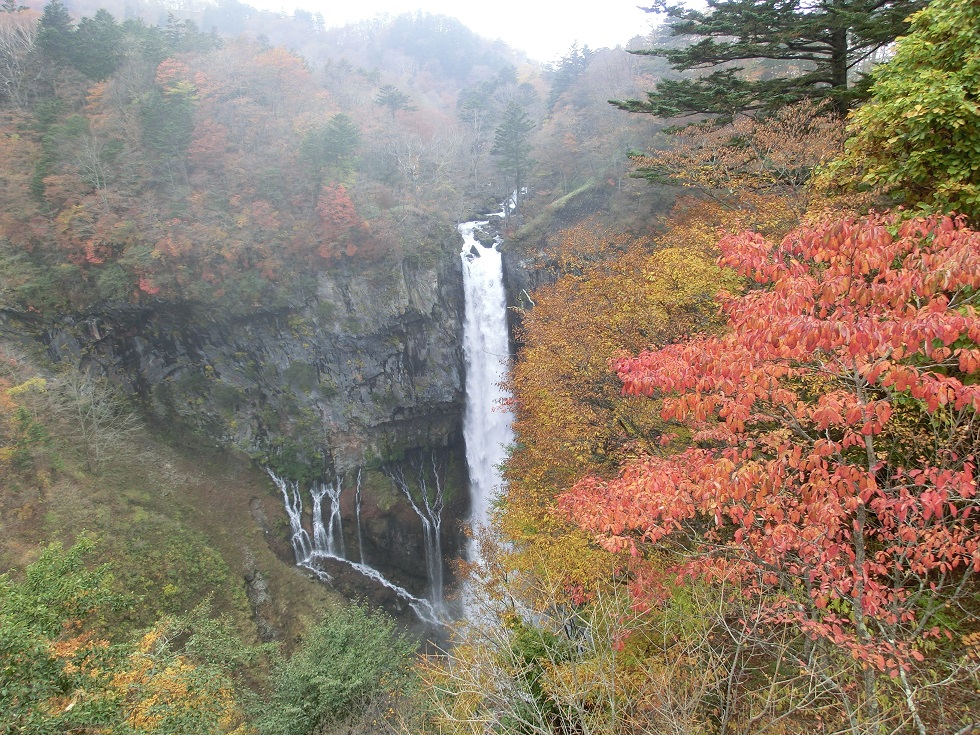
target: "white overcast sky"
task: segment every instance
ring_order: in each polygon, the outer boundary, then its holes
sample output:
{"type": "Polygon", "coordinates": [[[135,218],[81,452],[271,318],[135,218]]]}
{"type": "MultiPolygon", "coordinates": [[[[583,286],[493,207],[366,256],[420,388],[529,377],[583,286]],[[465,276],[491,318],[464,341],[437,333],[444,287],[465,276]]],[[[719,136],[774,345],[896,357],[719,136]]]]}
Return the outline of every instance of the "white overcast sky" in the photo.
{"type": "Polygon", "coordinates": [[[417,10],[455,17],[480,35],[493,39],[500,38],[514,48],[525,51],[531,58],[547,63],[563,56],[574,42],[594,48],[622,46],[635,35],[646,35],[654,16],[640,10],[643,0],[575,0],[567,2],[529,0],[385,0],[245,0],[247,4],[263,9],[290,13],[297,7],[322,14],[328,26],[338,26],[384,14],[396,15],[417,10]]]}

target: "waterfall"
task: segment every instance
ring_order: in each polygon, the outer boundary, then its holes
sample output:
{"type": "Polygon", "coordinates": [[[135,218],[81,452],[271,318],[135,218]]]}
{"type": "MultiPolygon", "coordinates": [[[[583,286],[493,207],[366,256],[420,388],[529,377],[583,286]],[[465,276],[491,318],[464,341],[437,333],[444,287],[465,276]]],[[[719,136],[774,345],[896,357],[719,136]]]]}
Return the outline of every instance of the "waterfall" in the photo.
{"type": "Polygon", "coordinates": [[[382,586],[390,590],[407,602],[409,606],[420,620],[432,626],[441,627],[446,625],[447,621],[442,611],[436,609],[428,600],[414,596],[407,590],[385,578],[377,569],[369,566],[338,557],[326,555],[326,557],[349,566],[362,575],[373,580],[382,586]]]}
{"type": "Polygon", "coordinates": [[[298,564],[310,557],[314,548],[309,535],[302,524],[303,505],[298,483],[289,483],[279,478],[269,470],[270,475],[282,494],[290,525],[291,535],[291,541],[298,564]]]}
{"type": "Polygon", "coordinates": [[[323,559],[344,564],[393,592],[406,602],[420,620],[434,626],[445,626],[445,612],[429,601],[412,595],[409,591],[385,578],[380,571],[363,563],[354,562],[337,553],[338,548],[343,554],[343,540],[334,536],[335,529],[339,534],[339,507],[342,484],[340,478],[333,484],[316,482],[311,488],[313,512],[312,520],[313,534],[312,541],[303,524],[303,510],[302,495],[299,483],[281,478],[270,469],[265,470],[282,494],[290,525],[292,544],[297,565],[310,571],[323,581],[331,581],[330,575],[316,564],[318,560],[323,559]],[[322,499],[326,496],[330,497],[331,507],[330,522],[326,527],[323,522],[322,499]]]}
{"type": "MultiPolygon", "coordinates": [[[[312,500],[313,549],[327,550],[329,554],[341,557],[346,557],[341,517],[340,498],[342,491],[342,480],[338,476],[334,484],[317,481],[313,483],[310,492],[312,500]],[[324,525],[323,518],[322,501],[325,496],[330,500],[328,522],[324,525]]],[[[302,508],[300,504],[299,511],[301,516],[302,508]]]]}
{"type": "Polygon", "coordinates": [[[391,481],[407,500],[422,524],[424,549],[428,579],[430,584],[430,599],[437,610],[445,610],[444,591],[443,558],[441,540],[441,525],[445,499],[443,480],[444,470],[435,451],[430,451],[430,462],[426,463],[424,454],[420,454],[411,465],[415,472],[415,478],[408,477],[405,472],[406,462],[393,465],[385,472],[391,481]],[[413,489],[411,479],[416,481],[413,489]]]}
{"type": "MultiPolygon", "coordinates": [[[[487,222],[467,222],[457,226],[463,239],[462,258],[465,300],[464,351],[466,374],[466,398],[464,418],[464,435],[470,480],[471,512],[470,524],[475,528],[488,526],[490,511],[502,482],[500,467],[506,457],[507,447],[513,440],[511,412],[501,404],[509,395],[502,386],[507,376],[509,350],[502,259],[496,243],[488,248],[481,245],[475,237],[475,231],[487,222]]],[[[478,561],[477,544],[471,544],[468,554],[471,561],[478,561]]]]}
{"type": "Polygon", "coordinates": [[[346,557],[346,552],[343,535],[340,502],[340,497],[342,490],[342,481],[338,476],[334,484],[321,483],[330,499],[330,513],[327,534],[327,549],[332,555],[346,557]]]}
{"type": "MultiPolygon", "coordinates": [[[[467,222],[457,226],[464,243],[461,252],[465,300],[463,340],[466,375],[464,434],[470,482],[471,526],[478,529],[489,525],[490,510],[503,481],[499,469],[513,440],[510,410],[503,404],[509,396],[502,386],[507,377],[509,350],[502,259],[496,243],[486,248],[476,240],[475,231],[488,222],[467,222]]],[[[414,476],[406,475],[406,463],[394,464],[386,471],[390,480],[406,499],[421,522],[431,599],[421,599],[390,581],[366,563],[361,524],[361,477],[359,471],[355,493],[355,515],[359,562],[347,559],[341,520],[340,501],[343,488],[340,476],[334,483],[315,482],[310,489],[312,505],[312,537],[303,524],[302,492],[298,484],[282,479],[270,470],[266,470],[281,493],[289,520],[296,563],[329,582],[330,576],[318,563],[319,559],[342,563],[382,585],[406,601],[422,622],[443,626],[448,616],[445,603],[441,527],[445,497],[444,472],[434,451],[427,458],[420,452],[409,468],[414,476]],[[330,502],[327,514],[323,510],[324,497],[330,502]]],[[[479,562],[478,544],[470,544],[467,554],[470,561],[479,562]]]]}
{"type": "MultiPolygon", "coordinates": [[[[329,537],[323,522],[322,507],[322,499],[326,492],[326,486],[321,483],[314,483],[311,489],[312,507],[313,549],[330,549],[332,552],[332,538],[329,537]]],[[[301,519],[302,509],[300,505],[300,521],[301,519]]],[[[299,495],[298,485],[295,494],[299,495]]]]}
{"type": "Polygon", "coordinates": [[[366,564],[366,560],[365,556],[361,520],[361,503],[362,499],[361,488],[361,470],[358,468],[355,493],[355,507],[356,527],[358,544],[359,560],[360,564],[366,564]]]}

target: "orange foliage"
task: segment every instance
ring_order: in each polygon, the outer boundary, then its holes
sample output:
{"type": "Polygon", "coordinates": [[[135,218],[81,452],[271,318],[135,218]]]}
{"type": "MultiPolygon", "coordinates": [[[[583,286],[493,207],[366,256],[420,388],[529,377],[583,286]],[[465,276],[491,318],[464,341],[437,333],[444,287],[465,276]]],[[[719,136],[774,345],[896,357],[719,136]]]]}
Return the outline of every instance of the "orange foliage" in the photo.
{"type": "MultiPolygon", "coordinates": [[[[800,227],[775,246],[755,233],[731,237],[720,243],[722,262],[763,287],[724,301],[729,330],[723,336],[694,338],[616,361],[626,395],[662,399],[661,419],[692,430],[693,446],[676,455],[629,460],[618,479],[587,478],[562,497],[563,508],[608,549],[634,553],[675,543],[685,550],[674,571],[683,577],[732,585],[757,601],[757,613],[744,624],[780,625],[840,648],[870,669],[898,676],[922,659],[923,640],[941,635],[945,622],[934,613],[970,590],[960,582],[980,570],[980,525],[975,462],[980,404],[980,314],[975,303],[980,283],[980,235],[947,218],[900,222],[892,216],[800,227]]],[[[643,599],[659,598],[671,585],[655,575],[636,591],[643,599]]]]}
{"type": "MultiPolygon", "coordinates": [[[[674,132],[669,138],[667,148],[632,158],[641,175],[691,190],[709,211],[699,214],[701,220],[710,218],[726,224],[729,231],[751,228],[768,235],[780,236],[797,224],[807,211],[813,207],[810,177],[814,169],[827,163],[842,151],[845,132],[841,118],[826,114],[821,104],[806,101],[780,109],[768,117],[741,116],[732,123],[720,126],[712,122],[698,123],[674,132]]],[[[817,208],[831,206],[826,201],[817,208]]]]}
{"type": "Polygon", "coordinates": [[[191,69],[186,63],[172,58],[167,58],[158,65],[154,79],[155,83],[167,89],[174,88],[177,83],[190,81],[191,75],[191,69]]]}
{"type": "Polygon", "coordinates": [[[370,232],[367,223],[358,216],[345,186],[340,184],[322,186],[316,209],[319,218],[320,256],[325,259],[337,258],[342,252],[351,258],[358,252],[358,245],[366,241],[370,232]]]}
{"type": "Polygon", "coordinates": [[[169,649],[167,622],[163,621],[144,635],[123,664],[112,674],[110,689],[122,700],[126,726],[146,735],[179,731],[189,732],[197,725],[216,732],[229,732],[233,730],[239,715],[231,688],[203,677],[197,666],[186,657],[172,653],[169,649]]]}
{"type": "Polygon", "coordinates": [[[551,567],[550,576],[563,576],[572,584],[578,574],[589,576],[584,565],[608,563],[588,558],[584,537],[571,532],[566,521],[551,512],[554,498],[586,473],[616,466],[623,458],[653,449],[649,441],[659,433],[660,421],[653,406],[638,398],[620,396],[620,385],[609,372],[609,361],[622,352],[634,352],[652,343],[671,339],[682,333],[709,328],[712,322],[712,294],[722,280],[721,271],[695,251],[676,248],[656,249],[650,241],[614,238],[588,224],[563,232],[560,245],[551,254],[565,274],[554,285],[534,291],[534,308],[523,313],[519,337],[524,343],[513,375],[518,445],[506,467],[508,486],[501,522],[505,535],[525,546],[526,554],[551,567]]]}
{"type": "Polygon", "coordinates": [[[188,150],[189,160],[193,165],[207,169],[220,170],[225,163],[224,159],[227,155],[229,150],[229,144],[226,127],[212,120],[202,119],[195,127],[193,137],[188,150]]]}

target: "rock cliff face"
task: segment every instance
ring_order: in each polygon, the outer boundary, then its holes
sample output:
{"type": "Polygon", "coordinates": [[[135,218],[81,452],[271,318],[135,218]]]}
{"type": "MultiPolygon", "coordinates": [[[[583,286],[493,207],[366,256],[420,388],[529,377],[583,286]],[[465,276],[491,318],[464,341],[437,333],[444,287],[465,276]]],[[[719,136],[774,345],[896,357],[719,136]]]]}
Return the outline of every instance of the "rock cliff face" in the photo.
{"type": "Polygon", "coordinates": [[[209,318],[189,305],[161,304],[150,307],[115,309],[68,319],[46,334],[52,358],[96,367],[141,396],[152,414],[166,421],[179,421],[216,443],[240,447],[301,484],[316,478],[343,478],[346,493],[340,500],[346,548],[361,549],[370,563],[418,596],[426,596],[427,577],[424,533],[419,517],[393,477],[412,478],[424,457],[437,457],[446,493],[442,539],[444,557],[458,556],[463,542],[459,524],[467,512],[465,459],[462,438],[464,371],[461,342],[463,300],[458,244],[448,235],[439,256],[374,265],[369,269],[343,268],[318,275],[316,293],[294,309],[258,312],[232,319],[209,318]],[[360,508],[355,503],[355,477],[360,474],[360,508]]]}

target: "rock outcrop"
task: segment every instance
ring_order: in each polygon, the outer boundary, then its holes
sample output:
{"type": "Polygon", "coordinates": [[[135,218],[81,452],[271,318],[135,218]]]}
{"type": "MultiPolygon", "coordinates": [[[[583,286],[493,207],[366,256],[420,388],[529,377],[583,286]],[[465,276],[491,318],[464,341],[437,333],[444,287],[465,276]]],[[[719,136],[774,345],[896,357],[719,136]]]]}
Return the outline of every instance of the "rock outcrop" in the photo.
{"type": "Polygon", "coordinates": [[[447,486],[442,545],[446,558],[458,556],[463,542],[460,523],[467,511],[465,462],[462,435],[464,372],[461,342],[463,300],[458,244],[449,236],[439,257],[373,264],[368,268],[344,267],[317,275],[316,292],[292,308],[259,311],[226,319],[190,304],[167,303],[108,309],[64,319],[44,335],[51,358],[102,372],[140,396],[152,417],[192,427],[196,436],[218,444],[239,447],[293,480],[342,477],[350,488],[340,500],[347,548],[362,548],[373,565],[419,596],[426,595],[425,539],[419,519],[391,479],[393,467],[417,465],[422,453],[437,453],[447,486]],[[353,478],[361,473],[359,526],[353,478]]]}

